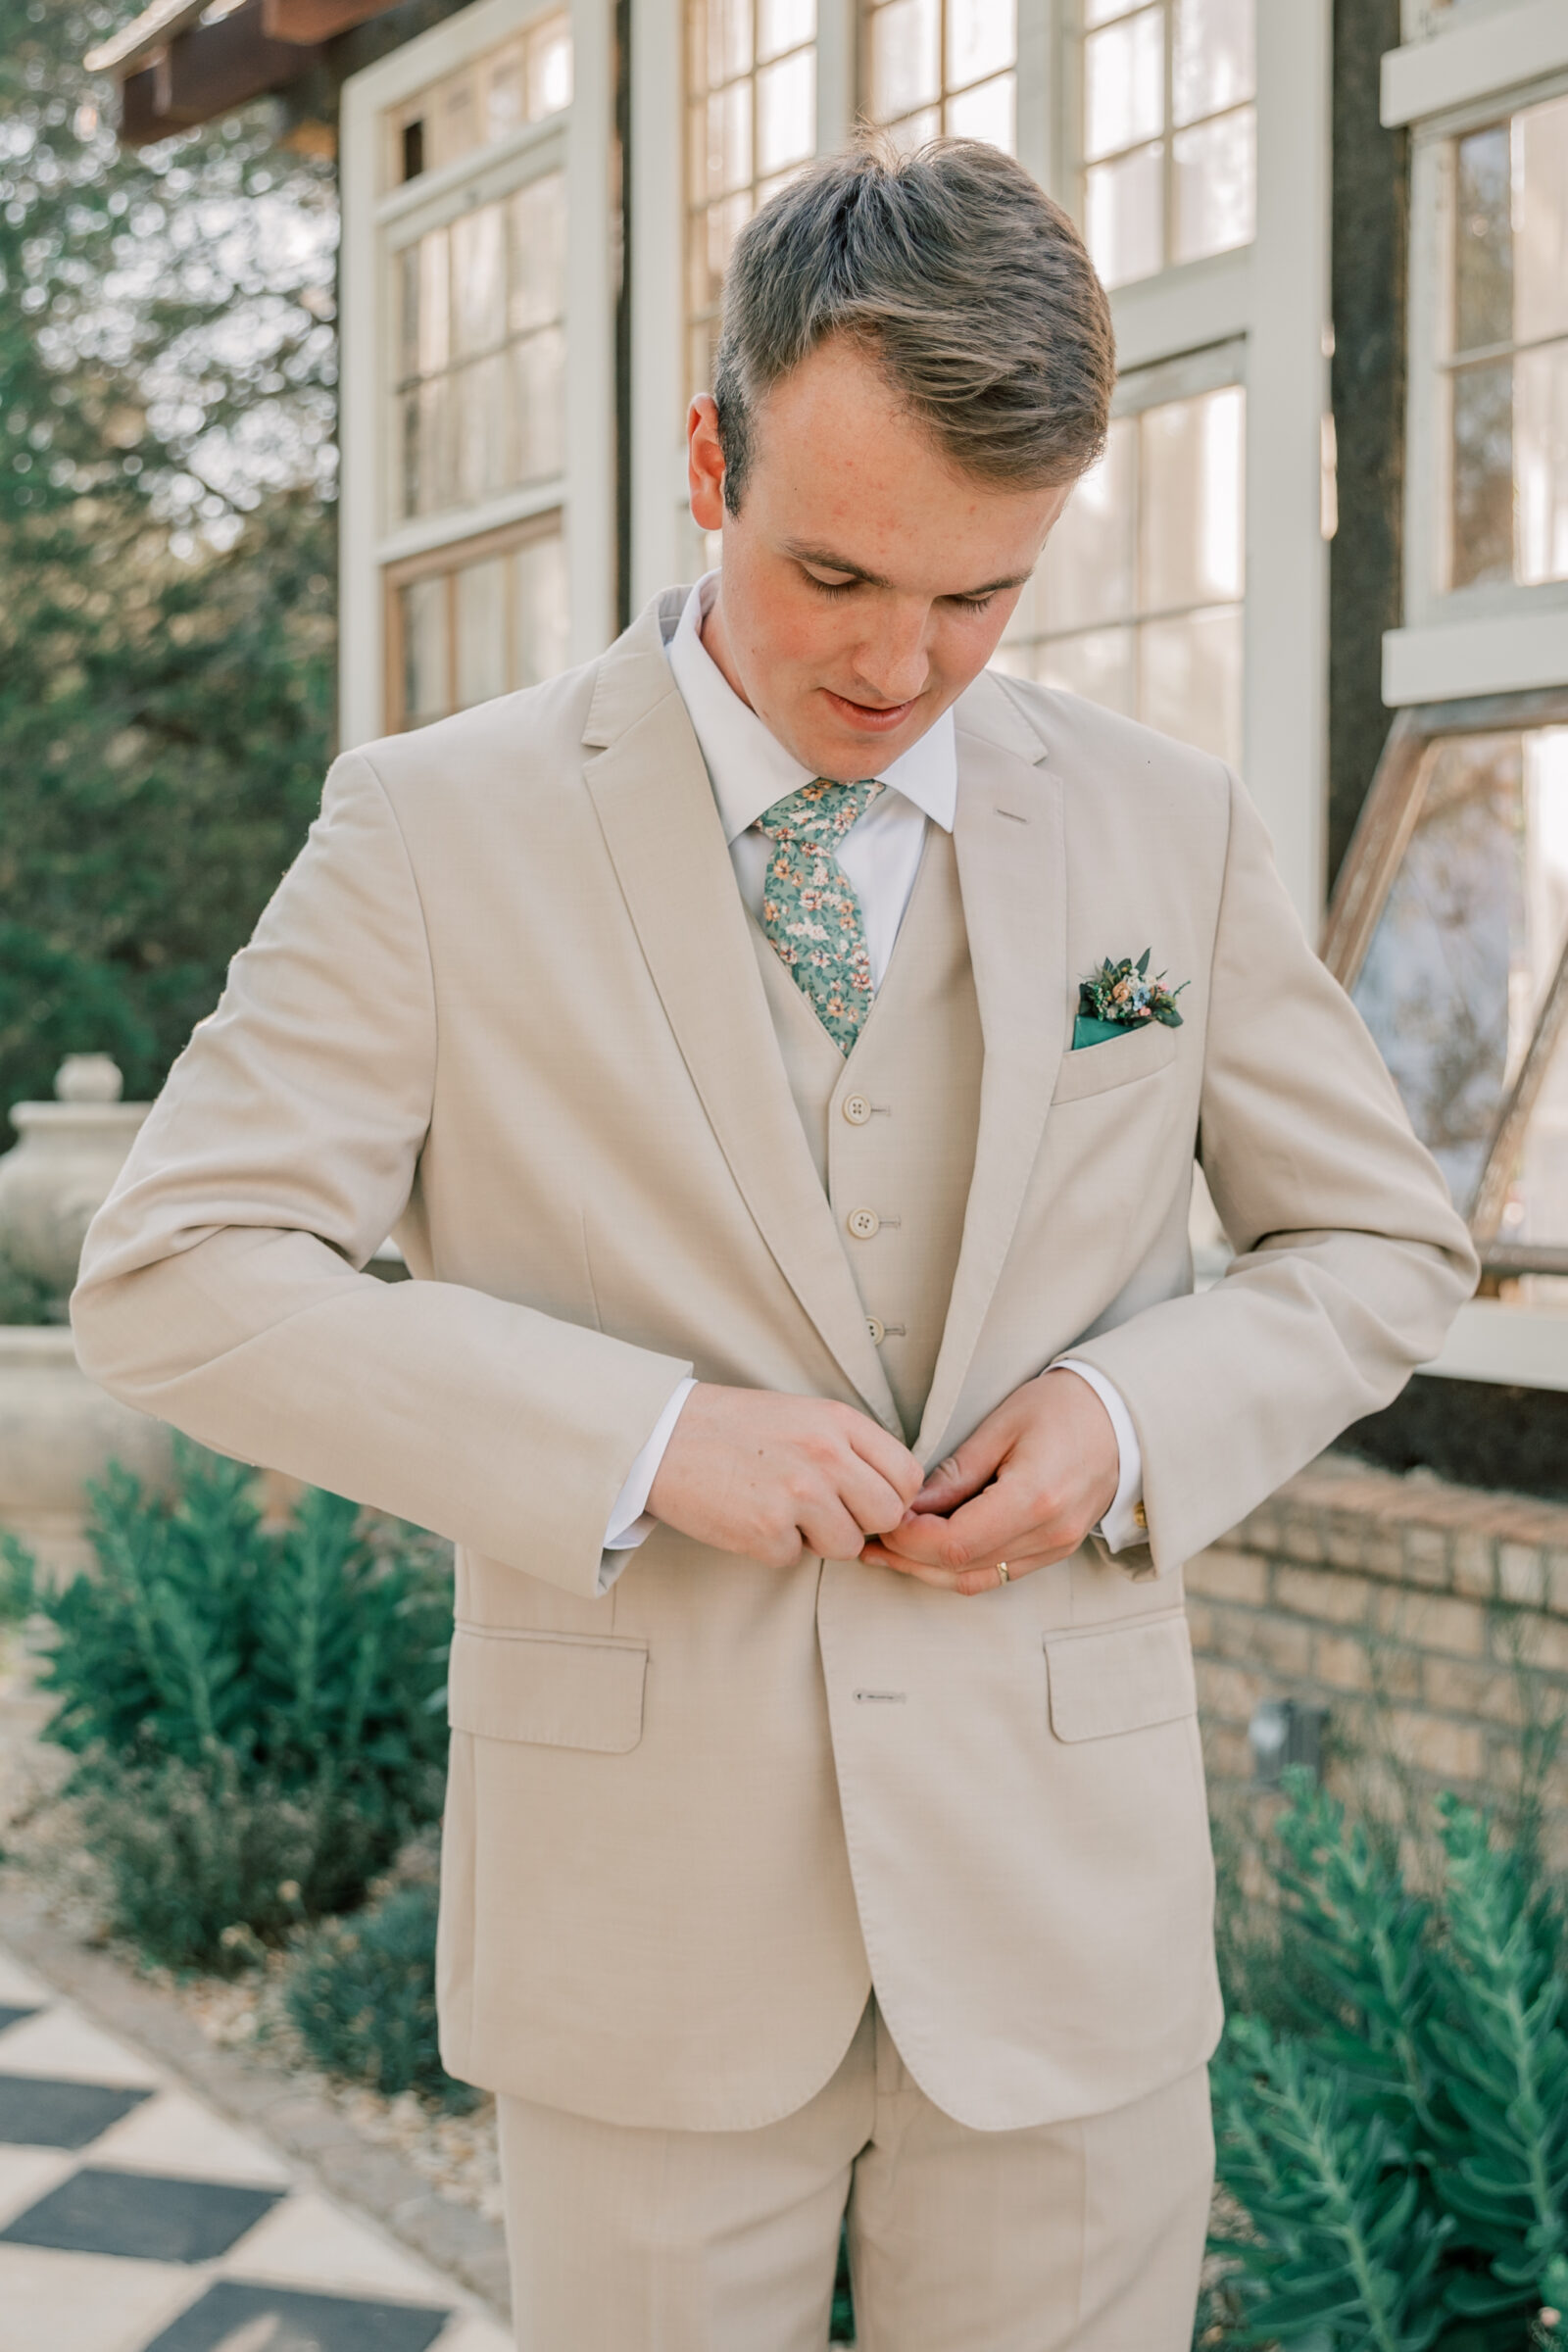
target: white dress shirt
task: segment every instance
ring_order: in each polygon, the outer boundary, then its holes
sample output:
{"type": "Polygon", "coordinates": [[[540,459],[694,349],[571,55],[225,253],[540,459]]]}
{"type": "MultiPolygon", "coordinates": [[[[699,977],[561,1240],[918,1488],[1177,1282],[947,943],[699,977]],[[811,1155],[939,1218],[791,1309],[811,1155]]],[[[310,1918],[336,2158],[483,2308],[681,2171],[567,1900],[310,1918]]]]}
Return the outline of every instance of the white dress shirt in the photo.
{"type": "MultiPolygon", "coordinates": [[[[757,818],[776,803],[815,778],[779,744],[757,714],[736,696],[702,643],[701,628],[720,577],[712,570],[689,594],[666,653],[708,769],[743,902],[760,920],[771,842],[757,827],[757,818]]],[[[918,871],[927,821],[953,829],[957,784],[955,723],[951,709],[909,749],[873,772],[886,787],[838,846],[836,856],[859,902],[874,990],[881,984],[918,871]]],[[[605,1543],[608,1554],[600,1585],[604,1590],[656,1523],[646,1512],[648,1494],[694,1381],[680,1382],[634,1462],[612,1510],[605,1543]]],[[[1142,1494],[1141,1452],[1133,1423],[1118,1390],[1095,1368],[1069,1357],[1058,1361],[1092,1386],[1108,1413],[1118,1442],[1120,1469],[1116,1494],[1099,1531],[1113,1551],[1147,1540],[1136,1512],[1142,1494]]]]}

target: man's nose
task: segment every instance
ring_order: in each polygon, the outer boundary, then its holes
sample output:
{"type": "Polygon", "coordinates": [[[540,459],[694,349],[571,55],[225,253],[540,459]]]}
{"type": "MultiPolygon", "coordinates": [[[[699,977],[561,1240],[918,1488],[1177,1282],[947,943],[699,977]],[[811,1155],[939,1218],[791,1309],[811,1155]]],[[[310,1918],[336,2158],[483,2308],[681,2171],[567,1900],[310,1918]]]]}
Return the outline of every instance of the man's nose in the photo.
{"type": "Polygon", "coordinates": [[[930,662],[925,640],[925,614],[906,626],[878,632],[874,640],[858,647],[855,666],[858,682],[864,688],[866,701],[888,706],[914,700],[923,690],[929,678],[930,662]]]}

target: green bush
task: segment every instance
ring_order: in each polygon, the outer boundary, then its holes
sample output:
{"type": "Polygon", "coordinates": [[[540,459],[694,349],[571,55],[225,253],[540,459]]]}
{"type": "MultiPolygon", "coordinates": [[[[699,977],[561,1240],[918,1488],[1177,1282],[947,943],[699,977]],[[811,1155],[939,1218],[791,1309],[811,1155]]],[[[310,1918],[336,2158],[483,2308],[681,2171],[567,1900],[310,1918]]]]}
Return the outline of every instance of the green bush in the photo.
{"type": "Polygon", "coordinates": [[[439,1811],[445,1743],[442,1702],[450,1629],[450,1573],[442,1548],[411,1529],[376,1541],[352,1502],[311,1491],[283,1531],[263,1529],[248,1470],[182,1444],[174,1502],[145,1496],[135,1480],[117,1467],[92,1494],[91,1539],[98,1571],[38,1599],[54,1633],[40,1684],[58,1702],[46,1734],[80,1758],[72,1786],[114,1892],[117,1925],[158,1959],[211,1965],[245,1956],[245,1936],[273,1941],[300,1920],[355,1904],[409,1833],[439,1811]]]}
{"type": "Polygon", "coordinates": [[[1286,2027],[1258,2015],[1233,2018],[1213,2073],[1219,2177],[1250,2226],[1224,2247],[1235,2267],[1228,2284],[1246,2318],[1227,2341],[1311,2347],[1311,2352],[1509,2352],[1568,2344],[1559,2316],[1568,2311],[1568,2034],[1564,2028],[1563,1919],[1530,1844],[1502,1849],[1483,1817],[1447,1798],[1438,1808],[1443,1883],[1431,1897],[1411,1888],[1395,1853],[1298,1776],[1280,1823],[1285,1932],[1309,1953],[1312,1967],[1292,1971],[1298,2019],[1286,2027]]]}
{"type": "Polygon", "coordinates": [[[418,1883],[403,1886],[355,1919],[328,1921],[303,1937],[285,1978],[284,2006],[315,2060],[327,2072],[394,2096],[411,2088],[460,2111],[474,2105],[476,2093],[447,2074],[439,2057],[435,1990],[437,1896],[433,1884],[418,1883]]]}

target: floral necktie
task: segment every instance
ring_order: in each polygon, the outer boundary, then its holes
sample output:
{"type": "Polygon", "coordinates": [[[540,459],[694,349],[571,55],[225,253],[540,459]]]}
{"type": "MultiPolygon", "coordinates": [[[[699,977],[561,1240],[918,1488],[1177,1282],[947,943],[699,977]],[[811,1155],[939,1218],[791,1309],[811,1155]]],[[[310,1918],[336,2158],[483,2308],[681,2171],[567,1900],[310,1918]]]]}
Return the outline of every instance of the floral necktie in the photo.
{"type": "Polygon", "coordinates": [[[839,844],[884,786],[874,778],[842,784],[819,778],[770,806],[756,822],[775,846],[768,863],[761,915],[763,931],[842,1054],[849,1055],[869,1010],[874,994],[860,904],[835,854],[839,844]]]}

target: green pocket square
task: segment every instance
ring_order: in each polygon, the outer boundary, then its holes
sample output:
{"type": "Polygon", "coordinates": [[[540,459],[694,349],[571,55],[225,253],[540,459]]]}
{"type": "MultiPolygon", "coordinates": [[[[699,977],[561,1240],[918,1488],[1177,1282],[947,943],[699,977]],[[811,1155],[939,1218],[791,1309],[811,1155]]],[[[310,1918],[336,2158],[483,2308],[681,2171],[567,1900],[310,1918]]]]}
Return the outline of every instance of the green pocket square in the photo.
{"type": "Polygon", "coordinates": [[[1070,1051],[1075,1051],[1134,1033],[1134,1025],[1109,1021],[1081,1013],[1075,1018],[1070,1051]]]}

